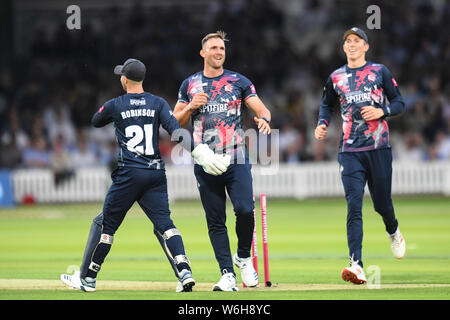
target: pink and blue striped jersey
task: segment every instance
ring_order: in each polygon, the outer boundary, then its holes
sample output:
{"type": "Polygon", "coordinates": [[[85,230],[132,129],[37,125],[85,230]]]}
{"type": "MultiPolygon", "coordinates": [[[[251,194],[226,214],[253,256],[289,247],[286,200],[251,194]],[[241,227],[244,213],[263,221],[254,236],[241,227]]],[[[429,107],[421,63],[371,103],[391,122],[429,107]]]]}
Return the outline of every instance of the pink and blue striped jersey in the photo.
{"type": "Polygon", "coordinates": [[[345,65],[331,73],[324,88],[320,107],[318,124],[329,125],[335,107],[339,104],[343,125],[343,132],[339,148],[339,152],[358,152],[391,147],[389,140],[389,129],[386,117],[401,114],[404,109],[404,103],[396,81],[389,70],[384,65],[368,62],[360,68],[350,68],[345,65]],[[360,113],[363,106],[372,106],[384,110],[384,116],[377,120],[365,121],[360,113]],[[389,102],[387,105],[386,97],[389,102]]]}

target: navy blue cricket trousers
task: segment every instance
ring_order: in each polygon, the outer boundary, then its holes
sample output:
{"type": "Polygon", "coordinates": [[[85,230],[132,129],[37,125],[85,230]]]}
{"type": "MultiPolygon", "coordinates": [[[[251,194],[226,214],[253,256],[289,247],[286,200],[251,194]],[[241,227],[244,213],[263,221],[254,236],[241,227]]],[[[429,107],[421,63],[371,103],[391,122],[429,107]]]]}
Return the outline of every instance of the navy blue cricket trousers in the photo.
{"type": "Polygon", "coordinates": [[[220,272],[234,272],[228,234],[226,224],[226,191],[228,194],[233,206],[236,218],[235,229],[238,241],[237,255],[242,258],[250,257],[252,239],[254,224],[254,206],[252,182],[251,167],[250,163],[243,164],[231,164],[228,168],[226,172],[219,176],[214,176],[206,173],[200,165],[194,165],[194,172],[197,179],[202,204],[205,211],[209,236],[217,260],[219,264],[220,272]]]}
{"type": "Polygon", "coordinates": [[[339,153],[338,158],[340,166],[342,183],[344,187],[347,204],[347,238],[349,250],[349,256],[358,261],[362,267],[362,248],[363,232],[362,209],[365,184],[367,183],[373,203],[375,211],[381,215],[387,231],[390,234],[394,233],[398,227],[398,223],[396,219],[391,197],[392,171],[392,155],[390,148],[360,152],[347,152],[339,153]]]}
{"type": "Polygon", "coordinates": [[[165,170],[154,170],[137,168],[119,167],[111,175],[113,183],[110,187],[106,196],[102,213],[103,217],[102,225],[103,229],[102,233],[112,235],[116,232],[123,220],[126,214],[133,204],[137,201],[140,206],[153,224],[155,229],[162,233],[167,230],[175,227],[170,217],[165,170]]]}
{"type": "MultiPolygon", "coordinates": [[[[120,167],[114,171],[111,175],[113,183],[109,189],[105,199],[103,210],[99,215],[95,217],[89,234],[88,241],[86,246],[80,271],[82,277],[96,277],[98,272],[88,269],[91,261],[99,265],[102,264],[110,249],[111,245],[99,243],[101,234],[107,234],[113,236],[121,224],[131,206],[137,201],[140,206],[151,221],[155,230],[162,234],[166,231],[175,227],[170,217],[165,170],[160,169],[156,170],[139,168],[120,167]]],[[[181,255],[185,255],[185,250],[181,237],[172,237],[166,241],[164,250],[167,256],[167,249],[174,256],[181,255]]],[[[180,263],[176,267],[179,271],[184,268],[190,268],[186,263],[180,263]]]]}

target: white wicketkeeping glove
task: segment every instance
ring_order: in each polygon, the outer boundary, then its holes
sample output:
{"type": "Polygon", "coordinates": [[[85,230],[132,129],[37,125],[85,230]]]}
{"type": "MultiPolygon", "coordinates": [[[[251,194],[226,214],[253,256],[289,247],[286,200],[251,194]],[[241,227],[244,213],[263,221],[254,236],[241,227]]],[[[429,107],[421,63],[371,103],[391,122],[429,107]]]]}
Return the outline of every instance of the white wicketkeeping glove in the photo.
{"type": "Polygon", "coordinates": [[[231,158],[229,155],[222,155],[216,154],[205,144],[198,144],[191,153],[196,163],[202,166],[205,172],[209,174],[217,176],[225,172],[230,164],[231,158]]]}

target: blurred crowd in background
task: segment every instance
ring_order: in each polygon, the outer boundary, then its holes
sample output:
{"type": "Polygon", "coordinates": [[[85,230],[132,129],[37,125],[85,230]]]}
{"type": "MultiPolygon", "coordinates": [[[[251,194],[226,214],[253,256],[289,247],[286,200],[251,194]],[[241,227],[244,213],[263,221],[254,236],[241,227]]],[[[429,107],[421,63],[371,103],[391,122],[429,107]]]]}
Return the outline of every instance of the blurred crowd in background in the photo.
{"type": "MultiPolygon", "coordinates": [[[[446,1],[411,0],[381,4],[381,30],[370,30],[366,28],[367,6],[377,1],[330,1],[210,0],[193,2],[185,1],[175,5],[154,1],[150,5],[138,2],[128,7],[113,6],[99,9],[82,7],[82,26],[80,30],[67,30],[65,16],[59,12],[51,21],[53,28],[45,28],[42,22],[26,29],[29,35],[24,52],[14,54],[11,61],[2,61],[0,76],[0,168],[53,168],[63,178],[78,168],[105,165],[112,167],[116,160],[117,148],[112,124],[99,130],[90,126],[92,116],[104,102],[123,93],[118,77],[112,74],[113,67],[131,57],[140,58],[147,66],[147,76],[143,86],[145,90],[164,97],[173,108],[176,102],[179,86],[187,76],[202,69],[204,63],[199,55],[201,38],[207,33],[222,29],[228,33],[226,68],[244,74],[253,82],[260,97],[272,112],[272,127],[280,130],[279,149],[281,162],[288,163],[335,160],[341,132],[340,112],[336,111],[327,140],[319,143],[313,137],[323,87],[329,74],[346,62],[342,49],[342,34],[348,28],[356,25],[366,30],[370,41],[369,60],[385,64],[395,76],[406,104],[406,111],[402,116],[389,119],[391,139],[395,160],[415,161],[426,160],[450,160],[450,37],[450,3],[446,1]]],[[[164,160],[170,164],[171,141],[167,134],[162,133],[160,147],[164,160]]],[[[244,112],[246,129],[254,127],[251,114],[244,112]]]]}

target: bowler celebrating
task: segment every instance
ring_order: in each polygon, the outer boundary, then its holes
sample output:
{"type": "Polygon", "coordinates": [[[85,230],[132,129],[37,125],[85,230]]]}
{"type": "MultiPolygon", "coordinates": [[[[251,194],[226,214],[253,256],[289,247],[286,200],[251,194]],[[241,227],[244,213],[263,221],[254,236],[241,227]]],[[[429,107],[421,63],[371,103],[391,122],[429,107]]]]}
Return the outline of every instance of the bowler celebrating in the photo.
{"type": "Polygon", "coordinates": [[[192,119],[194,144],[205,143],[217,154],[226,154],[231,157],[232,163],[223,175],[213,176],[204,171],[200,166],[195,165],[194,170],[207,222],[209,236],[222,277],[213,287],[213,291],[238,291],[237,284],[232,262],[240,269],[243,283],[249,287],[258,285],[258,277],[253,267],[250,254],[254,224],[254,207],[251,168],[245,142],[241,112],[242,105],[246,105],[255,115],[254,120],[262,134],[270,134],[270,112],[259,98],[253,85],[247,78],[240,74],[223,68],[226,54],[225,47],[226,36],[223,31],[207,34],[202,40],[200,54],[204,61],[204,69],[192,75],[182,82],[180,87],[178,101],[174,109],[174,115],[184,128],[192,119]],[[232,202],[236,218],[236,232],[238,240],[237,252],[232,259],[226,224],[226,191],[232,202]]]}
{"type": "Polygon", "coordinates": [[[362,215],[362,205],[365,186],[367,182],[372,199],[375,211],[381,215],[391,243],[392,254],[400,260],[404,255],[406,247],[396,219],[391,197],[392,167],[392,159],[391,146],[389,140],[389,129],[385,118],[401,114],[405,107],[396,80],[384,65],[366,61],[365,55],[369,48],[368,38],[364,31],[355,27],[345,32],[343,39],[343,49],[347,58],[347,64],[332,72],[327,81],[324,90],[320,107],[318,125],[315,130],[315,137],[322,141],[326,136],[334,106],[339,105],[343,123],[343,132],[339,150],[338,160],[347,203],[347,236],[350,260],[350,267],[344,268],[342,272],[343,280],[359,284],[366,283],[366,278],[363,270],[362,253],[363,228],[362,215]],[[390,100],[388,105],[386,99],[390,100]]]}

